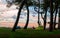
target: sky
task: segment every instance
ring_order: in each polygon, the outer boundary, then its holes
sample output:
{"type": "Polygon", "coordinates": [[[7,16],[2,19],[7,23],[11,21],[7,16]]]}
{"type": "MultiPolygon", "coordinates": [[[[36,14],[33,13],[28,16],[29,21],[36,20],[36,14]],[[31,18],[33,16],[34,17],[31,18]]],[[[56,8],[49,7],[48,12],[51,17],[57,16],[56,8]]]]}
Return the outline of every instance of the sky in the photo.
{"type": "MultiPolygon", "coordinates": [[[[2,6],[4,5],[2,5],[0,9],[1,10],[3,10],[3,14],[1,14],[2,16],[7,17],[11,17],[15,15],[17,16],[17,14],[18,10],[14,8],[17,8],[14,6],[12,6],[9,8],[4,7],[7,5],[2,6]],[[5,10],[6,10],[6,11],[5,12],[5,10]],[[7,10],[8,10],[8,11],[7,12],[7,10]]],[[[31,10],[29,10],[31,14],[34,12],[33,7],[28,8],[31,10]]],[[[0,0],[2,3],[6,3],[6,0],[0,0]]],[[[34,15],[37,16],[37,15],[38,14],[34,15]]],[[[49,15],[48,13],[47,15],[49,15]]],[[[31,16],[31,15],[30,14],[30,16],[31,16]]]]}
{"type": "Polygon", "coordinates": [[[5,3],[6,3],[6,0],[0,0],[0,2],[5,3]]]}
{"type": "MultiPolygon", "coordinates": [[[[13,6],[10,7],[10,8],[8,8],[6,7],[6,4],[2,4],[5,3],[5,0],[3,0],[2,1],[0,0],[0,2],[1,3],[0,6],[1,8],[0,8],[0,19],[6,19],[7,18],[7,20],[10,19],[12,20],[12,18],[14,15],[17,16],[18,10],[16,9],[16,6],[13,5],[13,6]],[[2,3],[1,2],[2,2],[2,3]],[[2,16],[2,17],[1,17],[2,16]]],[[[30,16],[31,18],[30,19],[32,20],[33,18],[32,18],[32,14],[30,14],[30,16]]],[[[26,19],[26,16],[23,15],[24,20],[26,19]]],[[[32,8],[30,8],[31,9],[30,11],[32,11],[32,8]]],[[[4,20],[1,20],[4,21],[4,20]]],[[[26,12],[26,11],[25,11],[26,12]]],[[[24,13],[23,13],[24,14],[24,13]]]]}
{"type": "MultiPolygon", "coordinates": [[[[1,1],[4,3],[6,3],[6,0],[0,0],[1,1]]],[[[40,3],[43,3],[43,0],[40,0],[40,3]]],[[[12,1],[10,0],[9,0],[10,2],[12,1]]],[[[36,0],[36,1],[37,1],[38,0],[36,0]]]]}
{"type": "MultiPolygon", "coordinates": [[[[7,3],[6,0],[0,0],[2,3],[6,4],[7,3]]],[[[12,0],[8,0],[10,1],[12,0]]]]}
{"type": "MultiPolygon", "coordinates": [[[[14,5],[9,8],[7,8],[5,4],[6,4],[6,0],[0,0],[1,3],[2,1],[2,4],[0,6],[0,24],[3,20],[4,21],[6,22],[8,19],[8,22],[14,22],[15,20],[16,15],[17,17],[18,10],[17,10],[15,5],[14,7],[14,5]],[[4,4],[3,5],[3,3],[4,3],[4,4]],[[2,11],[2,12],[1,13],[1,11],[2,11]],[[1,16],[2,16],[2,17],[1,18],[1,16]],[[1,22],[1,20],[2,20],[2,21],[1,22]]],[[[29,12],[30,10],[29,14],[30,12],[30,18],[29,19],[30,21],[28,22],[33,23],[37,23],[38,17],[37,19],[38,15],[36,12],[35,12],[33,7],[29,7],[29,12]],[[32,16],[35,15],[35,17],[32,16]]],[[[22,11],[23,14],[21,15],[22,17],[20,17],[20,22],[22,22],[22,21],[25,22],[26,20],[26,16],[24,16],[24,14],[22,11]],[[21,20],[21,19],[22,19],[23,20],[21,20]],[[22,15],[23,15],[23,16],[22,16],[22,15]]],[[[43,20],[40,15],[40,20],[42,24],[43,22],[43,20]]],[[[49,21],[49,17],[48,16],[47,21],[49,21]]],[[[26,11],[23,10],[25,13],[26,14],[26,11]]],[[[48,13],[47,15],[49,15],[48,13]]]]}

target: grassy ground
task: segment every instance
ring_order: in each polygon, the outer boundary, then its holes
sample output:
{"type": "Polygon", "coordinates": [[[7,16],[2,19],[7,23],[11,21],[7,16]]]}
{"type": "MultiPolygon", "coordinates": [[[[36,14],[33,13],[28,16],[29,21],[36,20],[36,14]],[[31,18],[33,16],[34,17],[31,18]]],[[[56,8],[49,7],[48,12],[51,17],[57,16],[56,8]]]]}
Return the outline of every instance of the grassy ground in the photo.
{"type": "Polygon", "coordinates": [[[44,31],[43,32],[42,27],[38,28],[37,28],[33,30],[34,29],[27,29],[23,30],[25,29],[16,30],[16,32],[12,32],[11,29],[7,28],[0,28],[0,38],[60,38],[60,30],[52,31],[54,32],[44,31]]]}

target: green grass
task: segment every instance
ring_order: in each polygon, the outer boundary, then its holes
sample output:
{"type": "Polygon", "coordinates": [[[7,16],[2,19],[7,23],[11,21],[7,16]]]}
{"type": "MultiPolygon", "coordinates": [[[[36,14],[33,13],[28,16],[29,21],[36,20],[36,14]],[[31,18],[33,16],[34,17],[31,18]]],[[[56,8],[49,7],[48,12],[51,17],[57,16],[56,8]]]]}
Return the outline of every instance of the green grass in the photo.
{"type": "Polygon", "coordinates": [[[60,38],[60,30],[52,31],[54,32],[44,31],[42,27],[39,27],[35,29],[20,29],[15,31],[17,32],[12,32],[10,28],[0,28],[0,38],[60,38]]]}

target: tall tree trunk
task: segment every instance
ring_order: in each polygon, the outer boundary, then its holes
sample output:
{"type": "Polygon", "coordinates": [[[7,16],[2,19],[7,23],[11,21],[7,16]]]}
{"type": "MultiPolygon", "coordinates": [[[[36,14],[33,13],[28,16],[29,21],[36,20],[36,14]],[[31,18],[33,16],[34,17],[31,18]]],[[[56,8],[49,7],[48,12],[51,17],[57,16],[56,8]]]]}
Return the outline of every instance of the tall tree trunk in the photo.
{"type": "Polygon", "coordinates": [[[46,28],[46,24],[47,12],[47,8],[45,11],[44,22],[44,31],[46,28]]]}
{"type": "Polygon", "coordinates": [[[39,5],[37,7],[39,8],[34,7],[34,9],[38,14],[38,22],[37,22],[40,28],[41,23],[40,22],[40,0],[38,0],[39,5]],[[39,10],[36,10],[37,9],[39,10]]]}
{"type": "Polygon", "coordinates": [[[28,29],[27,28],[29,21],[29,10],[27,2],[26,2],[27,14],[27,19],[24,29],[28,29]]]}
{"type": "Polygon", "coordinates": [[[56,26],[56,22],[57,10],[56,10],[54,22],[54,29],[56,29],[55,26],[56,26]]]}
{"type": "Polygon", "coordinates": [[[38,13],[38,22],[39,28],[41,24],[40,23],[40,11],[39,13],[40,9],[40,0],[38,0],[39,4],[38,13]]]}
{"type": "Polygon", "coordinates": [[[44,17],[43,21],[44,19],[44,31],[46,28],[46,24],[47,12],[47,7],[48,9],[47,4],[47,0],[44,0],[44,13],[45,13],[44,17]]]}
{"type": "Polygon", "coordinates": [[[53,31],[53,0],[50,0],[50,26],[49,31],[53,31]]]}
{"type": "Polygon", "coordinates": [[[39,7],[37,12],[36,7],[34,7],[34,9],[38,14],[38,24],[40,28],[41,23],[40,22],[40,11],[39,13],[40,8],[39,7]]]}
{"type": "Polygon", "coordinates": [[[55,28],[56,24],[56,18],[58,10],[58,4],[57,0],[56,0],[55,5],[55,12],[56,10],[55,14],[54,25],[54,29],[57,29],[55,28]]]}
{"type": "MultiPolygon", "coordinates": [[[[40,28],[40,25],[42,25],[40,24],[40,12],[39,11],[40,11],[40,8],[38,8],[38,24],[40,28]]],[[[40,7],[40,6],[39,6],[40,7]]]]}
{"type": "Polygon", "coordinates": [[[21,12],[21,8],[22,9],[25,2],[26,1],[23,1],[20,7],[18,12],[16,21],[12,30],[13,31],[17,30],[16,29],[16,27],[18,23],[21,12]]]}
{"type": "Polygon", "coordinates": [[[40,23],[40,15],[38,11],[38,22],[39,28],[41,24],[40,23]]]}
{"type": "Polygon", "coordinates": [[[60,6],[59,8],[59,14],[58,18],[59,16],[58,23],[58,29],[60,29],[60,6]]]}

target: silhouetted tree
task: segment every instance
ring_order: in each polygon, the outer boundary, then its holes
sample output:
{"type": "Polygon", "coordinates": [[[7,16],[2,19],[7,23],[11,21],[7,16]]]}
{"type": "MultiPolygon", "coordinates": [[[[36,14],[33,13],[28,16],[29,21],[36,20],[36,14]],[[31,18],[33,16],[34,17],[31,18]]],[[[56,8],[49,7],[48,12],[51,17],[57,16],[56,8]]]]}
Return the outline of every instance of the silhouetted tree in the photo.
{"type": "Polygon", "coordinates": [[[24,29],[28,29],[27,28],[29,21],[29,11],[27,2],[26,2],[27,14],[27,19],[24,29]]]}
{"type": "Polygon", "coordinates": [[[38,14],[38,22],[39,28],[41,24],[40,21],[40,0],[36,0],[39,2],[37,3],[35,2],[34,6],[35,5],[34,9],[38,14]],[[38,7],[38,8],[37,9],[37,7],[38,7]]]}
{"type": "Polygon", "coordinates": [[[53,31],[53,0],[50,0],[50,26],[49,31],[53,31]]]}
{"type": "Polygon", "coordinates": [[[58,6],[59,11],[58,16],[58,29],[60,29],[60,0],[58,0],[58,4],[59,8],[58,6]]]}
{"type": "Polygon", "coordinates": [[[43,9],[42,7],[44,14],[45,12],[44,18],[42,14],[41,15],[44,22],[44,31],[46,29],[46,25],[47,13],[48,9],[50,5],[49,0],[45,0],[43,1],[44,3],[42,5],[43,9]]]}
{"type": "Polygon", "coordinates": [[[16,21],[12,30],[13,31],[17,30],[16,29],[16,27],[18,23],[21,12],[21,8],[22,9],[25,2],[26,1],[23,1],[20,7],[18,12],[16,21]]]}
{"type": "Polygon", "coordinates": [[[60,5],[59,7],[59,13],[58,13],[59,15],[58,18],[59,16],[58,21],[58,29],[60,29],[60,5]]]}
{"type": "Polygon", "coordinates": [[[44,31],[46,28],[46,23],[47,13],[48,3],[47,5],[48,1],[46,0],[44,0],[44,13],[45,13],[44,17],[43,21],[44,19],[44,31]]]}
{"type": "Polygon", "coordinates": [[[56,0],[55,3],[55,13],[54,24],[54,29],[57,29],[55,28],[56,24],[56,18],[58,10],[58,1],[56,0]]]}

